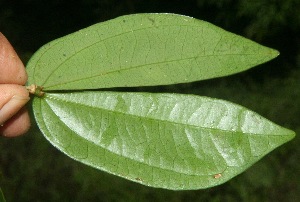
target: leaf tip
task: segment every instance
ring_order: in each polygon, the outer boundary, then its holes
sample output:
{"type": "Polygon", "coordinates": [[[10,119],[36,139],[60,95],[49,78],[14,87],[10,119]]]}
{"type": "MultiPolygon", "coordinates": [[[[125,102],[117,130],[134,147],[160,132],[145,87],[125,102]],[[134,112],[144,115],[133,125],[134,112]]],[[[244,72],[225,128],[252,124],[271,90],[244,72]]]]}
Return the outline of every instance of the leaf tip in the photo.
{"type": "Polygon", "coordinates": [[[291,130],[290,131],[290,135],[291,139],[295,138],[296,134],[297,133],[291,130]]]}
{"type": "Polygon", "coordinates": [[[297,133],[292,130],[285,128],[283,128],[282,133],[282,135],[286,137],[285,139],[286,141],[287,142],[293,139],[294,137],[295,139],[296,134],[297,133]]]}
{"type": "Polygon", "coordinates": [[[280,55],[280,52],[279,51],[275,49],[271,49],[271,55],[275,58],[280,55]]]}

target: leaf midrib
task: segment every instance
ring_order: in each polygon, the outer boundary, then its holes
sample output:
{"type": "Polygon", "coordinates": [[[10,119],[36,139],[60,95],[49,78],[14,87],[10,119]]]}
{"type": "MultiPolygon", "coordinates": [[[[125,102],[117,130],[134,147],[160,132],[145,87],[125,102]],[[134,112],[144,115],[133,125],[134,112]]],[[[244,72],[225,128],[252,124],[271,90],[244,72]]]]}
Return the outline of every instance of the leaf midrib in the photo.
{"type": "MultiPolygon", "coordinates": [[[[112,71],[108,71],[103,73],[99,73],[92,76],[87,76],[83,78],[76,79],[58,83],[43,87],[46,91],[49,88],[51,88],[59,86],[66,84],[72,83],[80,81],[88,80],[94,78],[104,76],[106,76],[110,74],[118,73],[126,71],[129,71],[133,69],[136,69],[148,66],[164,64],[175,62],[178,62],[187,60],[191,60],[196,58],[207,57],[211,57],[230,56],[241,56],[260,55],[256,53],[254,54],[221,54],[205,55],[201,55],[185,58],[178,59],[174,60],[162,61],[154,63],[143,64],[141,65],[131,66],[127,68],[121,69],[117,69],[112,71]]],[[[115,87],[119,87],[121,86],[117,86],[115,87]]],[[[102,88],[106,88],[108,87],[104,87],[102,88]]],[[[46,83],[45,81],[44,84],[46,83]]]]}
{"type": "MultiPolygon", "coordinates": [[[[137,162],[146,166],[148,166],[160,169],[161,170],[166,170],[166,171],[175,173],[179,174],[183,174],[189,176],[205,177],[206,176],[212,176],[216,173],[206,174],[192,174],[185,172],[178,171],[174,169],[170,169],[163,167],[159,167],[155,165],[147,163],[143,161],[139,161],[135,159],[133,159],[127,156],[121,155],[112,151],[93,142],[83,137],[84,136],[79,135],[80,137],[93,144],[97,146],[99,146],[103,149],[107,151],[123,158],[125,158],[135,162],[137,162]]],[[[225,168],[226,166],[225,170],[229,168],[230,167],[237,167],[240,169],[244,168],[246,166],[250,164],[248,163],[244,164],[246,165],[240,166],[231,166],[227,165],[226,161],[224,159],[225,168]]],[[[61,120],[59,121],[71,130],[71,131],[75,132],[67,125],[62,121],[61,120]]],[[[57,116],[57,115],[50,106],[47,101],[46,101],[48,105],[54,114],[57,116]]],[[[66,154],[75,159],[77,158],[73,157],[67,153],[66,154]]],[[[102,166],[101,169],[104,169],[105,167],[106,166],[102,166]]],[[[85,105],[82,106],[89,107],[91,106],[85,105]]],[[[254,158],[259,158],[256,156],[254,156],[254,158]]],[[[106,170],[109,172],[110,172],[109,170],[105,169],[106,170]]],[[[98,108],[96,108],[99,110],[102,110],[98,108]]],[[[45,126],[46,125],[44,121],[43,120],[45,126]]],[[[106,111],[110,111],[112,110],[108,110],[106,111]]],[[[89,164],[88,160],[87,163],[89,164]]],[[[48,128],[47,129],[49,132],[48,128]]],[[[216,168],[218,169],[217,166],[216,168]]],[[[77,102],[76,104],[78,104],[77,102]]],[[[155,118],[154,120],[156,120],[155,118]]],[[[120,176],[122,176],[121,174],[120,176]]]]}
{"type": "MultiPolygon", "coordinates": [[[[80,105],[84,107],[92,108],[94,110],[96,109],[102,111],[106,111],[118,114],[120,114],[135,117],[142,119],[146,119],[154,121],[162,121],[166,123],[172,124],[183,125],[196,128],[200,128],[206,130],[216,131],[220,131],[228,133],[229,132],[230,133],[234,132],[241,133],[245,135],[258,135],[262,136],[265,134],[257,133],[245,133],[241,131],[236,131],[220,129],[219,128],[217,129],[201,126],[194,125],[186,123],[177,122],[173,122],[169,120],[165,119],[159,119],[152,117],[140,116],[140,115],[125,113],[126,112],[117,111],[109,109],[95,107],[81,103],[76,102],[72,102],[68,100],[60,99],[54,96],[55,97],[51,97],[51,94],[47,93],[46,95],[45,93],[46,98],[47,98],[63,102],[70,104],[76,105],[80,105]]],[[[270,134],[266,134],[266,135],[271,136],[284,136],[282,135],[270,134]]],[[[243,111],[247,111],[245,109],[241,109],[241,114],[243,111]]],[[[46,101],[48,104],[47,100],[46,101]]]]}
{"type": "MultiPolygon", "coordinates": [[[[81,52],[88,48],[93,47],[91,46],[97,45],[97,44],[113,38],[121,36],[125,34],[131,33],[137,31],[145,30],[151,28],[152,28],[155,26],[151,25],[153,26],[144,27],[139,29],[135,29],[125,32],[123,32],[119,34],[113,35],[113,36],[102,39],[101,40],[91,44],[85,47],[79,51],[71,55],[67,58],[52,71],[44,82],[43,85],[44,85],[55,71],[62,65],[67,61],[69,60],[76,55],[81,52]]],[[[164,27],[179,26],[176,24],[172,24],[170,25],[160,25],[155,27],[157,27],[164,27]]],[[[199,27],[199,25],[180,25],[180,27],[199,27]]],[[[46,50],[40,57],[37,61],[36,63],[40,63],[39,62],[44,54],[46,54],[46,50]]],[[[62,41],[59,41],[53,45],[57,45],[59,43],[64,42],[62,41]]],[[[104,26],[104,24],[101,25],[104,26]]],[[[52,47],[51,45],[50,49],[52,47]]],[[[47,51],[49,49],[48,47],[47,51]]],[[[87,29],[90,27],[86,28],[87,29]]],[[[100,27],[99,29],[101,29],[100,27]]]]}
{"type": "MultiPolygon", "coordinates": [[[[101,146],[103,149],[123,158],[126,158],[132,161],[137,162],[144,165],[149,166],[170,172],[182,174],[190,176],[196,176],[201,177],[213,175],[215,173],[209,174],[198,174],[200,175],[188,173],[170,169],[164,167],[164,168],[149,164],[143,161],[139,161],[135,159],[129,158],[131,157],[121,155],[117,153],[111,151],[106,148],[101,146]]],[[[56,97],[51,97],[51,95],[47,94],[46,93],[47,98],[67,103],[69,104],[80,105],[84,107],[91,108],[94,110],[106,111],[135,117],[139,117],[140,118],[141,116],[130,114],[123,113],[119,111],[116,111],[108,109],[99,108],[88,105],[83,104],[81,103],[71,102],[67,100],[59,99],[56,97]]],[[[230,131],[220,129],[216,129],[199,126],[192,125],[188,124],[173,122],[167,120],[157,119],[149,117],[141,117],[143,118],[151,120],[168,122],[169,123],[174,124],[187,125],[191,127],[200,128],[198,127],[208,130],[216,130],[220,131],[229,132],[230,131]]],[[[247,163],[241,166],[231,166],[227,165],[226,161],[224,159],[224,163],[227,170],[230,167],[236,167],[240,169],[240,170],[253,164],[254,159],[260,158],[260,157],[264,155],[255,156],[251,155],[251,162],[247,162],[247,163]]],[[[97,146],[100,146],[93,142],[79,135],[80,137],[93,144],[97,146]]],[[[46,102],[56,116],[57,116],[55,112],[53,110],[51,106],[47,101],[45,98],[46,102]]],[[[248,133],[244,133],[242,134],[249,135],[262,135],[260,134],[248,133]]],[[[68,127],[65,123],[61,121],[62,123],[72,131],[74,131],[72,129],[68,127]]],[[[273,135],[269,134],[269,136],[279,136],[277,135],[273,135]]],[[[105,167],[101,168],[104,169],[105,167]]]]}
{"type": "MultiPolygon", "coordinates": [[[[214,55],[216,54],[208,55],[199,55],[187,58],[182,58],[177,60],[163,61],[155,63],[149,63],[149,64],[133,66],[125,69],[112,71],[103,73],[99,73],[99,74],[88,77],[83,78],[71,81],[61,83],[49,86],[45,86],[45,89],[48,88],[57,86],[82,80],[94,78],[102,75],[106,75],[112,73],[134,69],[145,66],[160,64],[164,63],[168,63],[177,61],[188,60],[195,58],[202,57],[209,57],[213,56],[217,57],[219,56],[240,55],[259,55],[257,52],[256,53],[250,54],[226,54],[214,55]]],[[[74,53],[67,58],[54,69],[47,77],[42,84],[38,85],[44,86],[50,78],[64,63],[68,61],[76,55],[85,50],[91,47],[110,39],[121,36],[125,34],[132,33],[132,31],[139,31],[144,30],[155,27],[152,24],[152,26],[140,28],[141,29],[136,29],[125,32],[120,33],[113,36],[102,39],[83,48],[77,52],[74,53]]],[[[198,25],[192,25],[194,24],[190,25],[180,25],[180,27],[198,27],[202,28],[198,25]]],[[[43,55],[46,54],[48,49],[52,47],[51,45],[46,51],[42,53],[40,57],[37,61],[38,64],[40,60],[41,60],[43,55]]],[[[160,25],[157,27],[168,27],[177,26],[179,25],[173,24],[171,25],[160,25]]],[[[63,40],[57,42],[53,45],[56,45],[63,42],[63,40]]]]}

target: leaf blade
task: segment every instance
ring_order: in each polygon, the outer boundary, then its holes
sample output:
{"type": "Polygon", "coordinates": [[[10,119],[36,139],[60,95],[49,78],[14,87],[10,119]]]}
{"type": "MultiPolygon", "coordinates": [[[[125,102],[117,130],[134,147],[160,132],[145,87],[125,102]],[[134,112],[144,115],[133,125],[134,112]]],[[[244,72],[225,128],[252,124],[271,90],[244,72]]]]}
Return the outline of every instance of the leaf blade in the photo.
{"type": "Polygon", "coordinates": [[[29,82],[43,86],[45,90],[67,90],[90,89],[121,87],[164,85],[189,82],[230,75],[243,71],[272,59],[278,55],[277,51],[263,46],[244,38],[228,32],[209,23],[192,18],[173,14],[138,14],[134,15],[124,16],[112,20],[97,24],[46,44],[32,57],[27,66],[29,82]]]}
{"type": "Polygon", "coordinates": [[[138,93],[99,92],[85,92],[81,93],[55,94],[47,94],[44,99],[34,98],[34,112],[38,125],[45,136],[52,144],[72,158],[89,165],[105,171],[145,185],[170,189],[197,189],[211,187],[225,182],[243,171],[276,147],[288,141],[294,137],[294,133],[277,125],[242,107],[225,101],[203,97],[186,95],[138,93]]]}

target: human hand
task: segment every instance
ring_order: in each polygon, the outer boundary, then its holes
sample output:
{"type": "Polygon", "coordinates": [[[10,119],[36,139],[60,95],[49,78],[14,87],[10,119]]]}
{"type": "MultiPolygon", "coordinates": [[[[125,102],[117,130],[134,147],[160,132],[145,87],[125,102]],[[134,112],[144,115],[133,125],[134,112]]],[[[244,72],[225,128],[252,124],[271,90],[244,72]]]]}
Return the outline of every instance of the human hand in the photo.
{"type": "Polygon", "coordinates": [[[27,75],[23,64],[11,45],[4,35],[0,31],[0,135],[8,137],[13,137],[21,135],[27,132],[30,126],[30,120],[29,115],[27,109],[23,107],[29,100],[29,94],[24,85],[27,80],[27,75]]]}

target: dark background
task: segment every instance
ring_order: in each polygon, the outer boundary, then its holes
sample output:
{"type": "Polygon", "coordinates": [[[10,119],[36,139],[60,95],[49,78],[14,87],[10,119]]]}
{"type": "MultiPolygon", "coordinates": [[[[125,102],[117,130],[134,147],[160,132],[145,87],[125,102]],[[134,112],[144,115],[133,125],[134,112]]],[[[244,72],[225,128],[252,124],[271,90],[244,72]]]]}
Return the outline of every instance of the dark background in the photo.
{"type": "MultiPolygon", "coordinates": [[[[97,0],[61,0],[48,1],[40,0],[0,0],[0,30],[10,41],[13,45],[25,64],[34,52],[45,43],[93,24],[114,18],[124,14],[141,13],[153,13],[157,12],[182,14],[208,21],[229,31],[244,36],[262,44],[279,50],[282,54],[271,62],[261,65],[243,73],[223,78],[185,84],[154,88],[143,88],[137,90],[150,91],[161,91],[204,95],[229,100],[244,106],[255,111],[278,124],[291,129],[300,134],[300,21],[300,0],[261,0],[257,1],[235,0],[97,0]]],[[[293,140],[270,153],[247,171],[228,182],[220,186],[204,190],[188,191],[173,191],[151,188],[128,181],[85,166],[68,158],[48,143],[33,123],[30,131],[23,137],[12,139],[0,138],[0,185],[8,201],[300,201],[300,162],[300,141],[298,136],[293,140]]]]}

